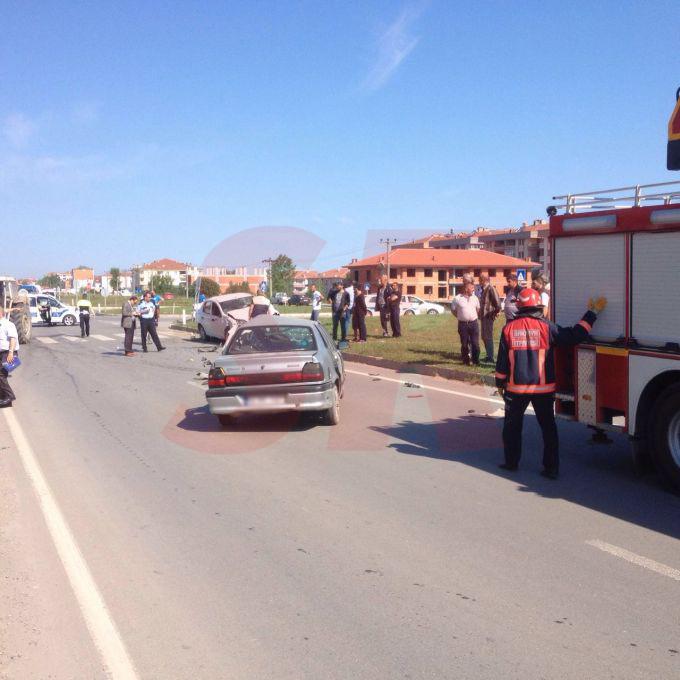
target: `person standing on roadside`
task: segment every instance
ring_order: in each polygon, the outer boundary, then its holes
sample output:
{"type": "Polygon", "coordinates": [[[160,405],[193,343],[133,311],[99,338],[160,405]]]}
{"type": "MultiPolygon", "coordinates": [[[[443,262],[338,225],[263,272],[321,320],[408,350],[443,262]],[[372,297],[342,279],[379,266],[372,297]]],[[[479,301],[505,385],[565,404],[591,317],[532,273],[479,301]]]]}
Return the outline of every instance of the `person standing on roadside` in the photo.
{"type": "Polygon", "coordinates": [[[344,288],[342,283],[336,282],[333,288],[329,294],[329,298],[332,308],[332,329],[333,339],[337,342],[338,326],[340,326],[341,336],[341,340],[346,340],[346,326],[344,322],[345,314],[349,304],[349,296],[345,293],[344,288]]]}
{"type": "Polygon", "coordinates": [[[162,302],[162,297],[158,294],[156,294],[155,290],[151,290],[151,298],[155,306],[154,321],[156,327],[158,327],[159,321],[160,310],[160,306],[162,302]]]}
{"type": "Polygon", "coordinates": [[[161,345],[157,334],[155,317],[156,313],[156,306],[152,300],[151,291],[146,291],[143,297],[143,301],[136,307],[140,317],[141,330],[142,350],[145,354],[147,351],[147,334],[149,334],[154,344],[159,352],[167,348],[161,345]]]}
{"type": "Polygon", "coordinates": [[[124,346],[125,356],[129,357],[134,356],[133,345],[134,336],[136,325],[136,319],[138,315],[135,309],[138,299],[137,295],[132,295],[123,305],[122,309],[121,326],[124,331],[124,346]]]}
{"type": "Polygon", "coordinates": [[[343,321],[345,326],[344,337],[348,335],[350,324],[352,321],[355,297],[355,288],[354,283],[350,281],[348,284],[344,284],[344,290],[347,296],[348,304],[343,321]]]}
{"type": "Polygon", "coordinates": [[[14,323],[5,317],[4,307],[0,306],[0,408],[12,407],[13,402],[16,398],[15,394],[9,384],[8,378],[9,372],[1,365],[4,363],[12,363],[15,357],[15,353],[18,345],[18,333],[14,323]]]}
{"type": "Polygon", "coordinates": [[[547,276],[543,270],[537,269],[532,272],[532,282],[531,287],[539,293],[541,299],[541,303],[543,307],[543,314],[546,319],[550,319],[550,296],[547,291],[548,281],[547,276]]]}
{"type": "Polygon", "coordinates": [[[517,306],[518,297],[522,289],[518,284],[518,278],[516,274],[512,273],[506,277],[505,297],[504,306],[504,312],[506,319],[506,323],[512,320],[516,317],[518,310],[518,304],[517,306]]]}
{"type": "Polygon", "coordinates": [[[480,310],[481,318],[481,334],[486,352],[485,363],[494,363],[494,323],[501,310],[499,297],[495,288],[491,283],[488,274],[481,274],[479,277],[479,284],[481,288],[480,310]]]}
{"type": "Polygon", "coordinates": [[[461,357],[464,365],[479,365],[479,356],[480,352],[479,341],[479,319],[480,304],[479,299],[474,292],[474,283],[471,277],[464,277],[463,292],[455,296],[451,304],[451,310],[458,320],[458,329],[461,345],[461,357]]]}
{"type": "Polygon", "coordinates": [[[367,337],[366,325],[365,318],[368,312],[365,298],[363,290],[357,286],[355,294],[354,307],[352,317],[352,324],[354,332],[354,340],[365,344],[367,337]]]}
{"type": "Polygon", "coordinates": [[[378,283],[378,287],[375,305],[375,311],[379,312],[383,337],[388,337],[388,327],[389,309],[387,291],[388,293],[388,280],[386,275],[382,275],[378,283]]]}
{"type": "Polygon", "coordinates": [[[89,337],[90,333],[90,322],[92,311],[92,304],[87,298],[87,294],[83,294],[81,300],[78,301],[77,306],[79,313],[79,319],[81,334],[81,338],[89,337]]]}
{"type": "Polygon", "coordinates": [[[390,324],[392,332],[392,337],[397,338],[401,337],[400,315],[401,291],[399,284],[394,280],[388,287],[387,296],[390,319],[390,324]]]}
{"type": "Polygon", "coordinates": [[[312,308],[310,320],[314,321],[318,321],[321,309],[322,295],[317,289],[316,284],[311,284],[310,289],[310,296],[312,308]]]}

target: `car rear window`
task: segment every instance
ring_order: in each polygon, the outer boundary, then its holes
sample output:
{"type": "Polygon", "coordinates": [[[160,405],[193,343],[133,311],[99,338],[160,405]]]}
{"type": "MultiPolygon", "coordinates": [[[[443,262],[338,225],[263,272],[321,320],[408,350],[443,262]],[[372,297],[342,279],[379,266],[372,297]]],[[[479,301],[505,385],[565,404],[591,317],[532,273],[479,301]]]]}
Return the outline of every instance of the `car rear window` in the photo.
{"type": "Polygon", "coordinates": [[[224,313],[229,312],[235,310],[241,309],[247,307],[251,305],[253,301],[252,296],[246,296],[237,298],[220,302],[219,304],[224,313]]]}
{"type": "Polygon", "coordinates": [[[317,351],[317,345],[311,328],[304,326],[292,326],[274,324],[270,326],[260,326],[238,329],[225,354],[247,354],[300,351],[317,351]]]}

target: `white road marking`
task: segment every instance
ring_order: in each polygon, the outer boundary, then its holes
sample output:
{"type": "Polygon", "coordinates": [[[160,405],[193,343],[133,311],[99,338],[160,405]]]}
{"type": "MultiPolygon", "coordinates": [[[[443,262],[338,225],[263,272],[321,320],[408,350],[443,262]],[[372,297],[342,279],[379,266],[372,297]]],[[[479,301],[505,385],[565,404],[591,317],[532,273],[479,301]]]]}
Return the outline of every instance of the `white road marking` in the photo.
{"type": "MultiPolygon", "coordinates": [[[[468,393],[422,384],[421,388],[429,390],[482,401],[503,405],[504,407],[504,401],[501,399],[481,396],[468,393]]],[[[412,380],[403,380],[387,377],[383,375],[376,376],[368,373],[349,369],[345,369],[346,373],[351,374],[374,378],[374,377],[378,377],[382,380],[399,384],[404,385],[408,382],[412,382],[412,380]]]]}
{"type": "Polygon", "coordinates": [[[115,624],[83,556],[42,472],[36,457],[16,417],[10,409],[4,409],[6,421],[27,475],[32,484],[49,532],[73,590],[94,643],[99,652],[112,680],[138,680],[138,676],[115,624]]]}
{"type": "Polygon", "coordinates": [[[620,558],[636,565],[678,581],[680,581],[680,570],[671,567],[653,560],[629,551],[625,549],[596,539],[586,541],[587,544],[598,549],[620,558]]]}
{"type": "Polygon", "coordinates": [[[57,344],[58,341],[50,337],[45,336],[47,337],[36,337],[36,339],[40,342],[44,344],[57,344]]]}
{"type": "Polygon", "coordinates": [[[92,334],[91,336],[90,334],[90,338],[96,339],[102,341],[112,341],[116,339],[108,336],[92,334]]]}
{"type": "Polygon", "coordinates": [[[65,340],[73,342],[82,342],[83,340],[83,338],[71,336],[62,336],[65,340]]]}

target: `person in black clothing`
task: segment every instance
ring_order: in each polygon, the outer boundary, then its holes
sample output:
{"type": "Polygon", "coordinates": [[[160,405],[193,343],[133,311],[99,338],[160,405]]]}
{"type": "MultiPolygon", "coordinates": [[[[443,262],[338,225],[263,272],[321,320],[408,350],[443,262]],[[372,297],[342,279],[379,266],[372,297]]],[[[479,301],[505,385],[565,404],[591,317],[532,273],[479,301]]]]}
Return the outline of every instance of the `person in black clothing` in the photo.
{"type": "Polygon", "coordinates": [[[392,337],[396,338],[401,337],[400,316],[401,291],[399,286],[396,281],[388,285],[386,293],[388,304],[390,318],[390,322],[392,333],[392,337]]]}
{"type": "Polygon", "coordinates": [[[388,337],[388,330],[389,308],[387,297],[387,293],[389,286],[386,274],[382,275],[379,281],[375,305],[375,311],[379,312],[381,325],[384,337],[388,337]]]}
{"type": "Polygon", "coordinates": [[[347,327],[344,321],[345,315],[350,303],[349,296],[345,291],[342,283],[336,282],[333,287],[333,289],[329,292],[328,299],[331,303],[332,309],[332,327],[333,339],[337,341],[338,326],[340,326],[341,332],[341,339],[346,341],[346,333],[347,327]]]}
{"type": "Polygon", "coordinates": [[[354,333],[354,340],[362,343],[366,342],[367,335],[365,318],[368,312],[365,298],[363,290],[358,286],[355,291],[355,298],[352,318],[352,322],[354,333]]]}

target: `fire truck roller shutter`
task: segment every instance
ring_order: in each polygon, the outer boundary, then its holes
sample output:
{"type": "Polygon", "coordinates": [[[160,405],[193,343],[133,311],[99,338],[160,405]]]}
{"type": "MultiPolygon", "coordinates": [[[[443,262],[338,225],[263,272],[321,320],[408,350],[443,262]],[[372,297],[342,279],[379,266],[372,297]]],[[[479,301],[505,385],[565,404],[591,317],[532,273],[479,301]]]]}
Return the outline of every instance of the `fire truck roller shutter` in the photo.
{"type": "Polygon", "coordinates": [[[677,293],[676,285],[677,274],[680,270],[680,230],[662,233],[644,233],[633,234],[633,256],[632,260],[633,280],[633,287],[631,303],[631,334],[640,344],[655,347],[663,347],[669,342],[680,343],[680,297],[677,293]]]}
{"type": "Polygon", "coordinates": [[[556,238],[554,242],[555,259],[554,316],[557,324],[570,326],[577,322],[587,308],[589,299],[593,295],[607,297],[608,304],[593,328],[592,335],[596,340],[613,341],[625,334],[626,281],[626,265],[625,238],[623,234],[607,234],[556,238]]]}

